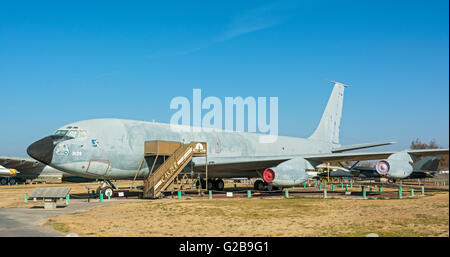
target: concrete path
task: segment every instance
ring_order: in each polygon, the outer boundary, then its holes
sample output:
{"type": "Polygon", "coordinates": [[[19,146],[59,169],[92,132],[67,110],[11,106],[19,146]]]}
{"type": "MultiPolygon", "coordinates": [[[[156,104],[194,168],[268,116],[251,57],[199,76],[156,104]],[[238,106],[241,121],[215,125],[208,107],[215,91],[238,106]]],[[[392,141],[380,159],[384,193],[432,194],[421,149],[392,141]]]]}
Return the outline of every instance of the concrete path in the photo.
{"type": "Polygon", "coordinates": [[[103,206],[118,203],[138,201],[141,200],[106,200],[101,203],[94,200],[89,203],[85,200],[72,200],[68,206],[61,202],[58,202],[58,208],[55,210],[46,210],[42,207],[0,209],[0,237],[52,237],[65,236],[64,233],[54,230],[49,226],[44,225],[49,218],[60,215],[64,215],[73,213],[94,208],[99,206],[103,206]]]}

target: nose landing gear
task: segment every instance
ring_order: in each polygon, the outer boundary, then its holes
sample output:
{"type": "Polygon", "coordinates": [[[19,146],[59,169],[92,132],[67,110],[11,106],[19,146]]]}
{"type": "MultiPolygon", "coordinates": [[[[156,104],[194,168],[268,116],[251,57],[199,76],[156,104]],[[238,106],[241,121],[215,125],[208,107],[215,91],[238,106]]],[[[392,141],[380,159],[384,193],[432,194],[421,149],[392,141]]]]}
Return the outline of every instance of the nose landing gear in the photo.
{"type": "Polygon", "coordinates": [[[96,196],[99,197],[101,193],[102,194],[106,197],[109,196],[112,198],[113,194],[113,191],[115,187],[110,180],[105,180],[96,190],[96,196]]]}

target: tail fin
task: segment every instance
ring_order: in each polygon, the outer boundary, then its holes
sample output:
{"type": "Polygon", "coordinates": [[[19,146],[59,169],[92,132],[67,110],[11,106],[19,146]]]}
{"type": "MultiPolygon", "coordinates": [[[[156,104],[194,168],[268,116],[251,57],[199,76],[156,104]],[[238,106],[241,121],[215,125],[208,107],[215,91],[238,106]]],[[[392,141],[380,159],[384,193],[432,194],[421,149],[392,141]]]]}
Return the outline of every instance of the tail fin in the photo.
{"type": "Polygon", "coordinates": [[[348,85],[333,81],[329,81],[334,83],[334,87],[326,107],[319,124],[315,131],[309,138],[310,139],[323,141],[328,142],[335,144],[339,144],[339,131],[342,112],[343,103],[344,89],[348,85]]]}

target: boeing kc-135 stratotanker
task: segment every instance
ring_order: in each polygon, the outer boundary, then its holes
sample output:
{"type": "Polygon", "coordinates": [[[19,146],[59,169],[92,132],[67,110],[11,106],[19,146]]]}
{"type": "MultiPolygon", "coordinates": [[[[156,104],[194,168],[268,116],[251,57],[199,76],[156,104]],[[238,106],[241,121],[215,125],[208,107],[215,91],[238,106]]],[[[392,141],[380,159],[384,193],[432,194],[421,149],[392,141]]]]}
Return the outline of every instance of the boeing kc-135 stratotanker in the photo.
{"type": "MultiPolygon", "coordinates": [[[[408,177],[413,171],[412,163],[419,157],[423,156],[449,154],[447,149],[409,150],[396,152],[343,153],[347,151],[383,145],[393,144],[389,142],[343,146],[339,145],[339,133],[345,84],[334,82],[333,90],[318,126],[309,138],[278,136],[274,143],[260,143],[259,138],[262,134],[221,130],[201,131],[189,129],[189,132],[172,130],[170,124],[118,119],[97,119],[81,121],[66,125],[58,129],[55,133],[31,144],[26,151],[31,157],[56,169],[77,175],[107,181],[117,179],[133,179],[137,173],[138,178],[145,178],[148,174],[153,160],[148,160],[140,167],[145,141],[156,140],[184,142],[206,142],[208,146],[208,179],[211,179],[208,188],[223,189],[223,178],[262,178],[255,181],[255,188],[260,189],[273,186],[284,187],[300,185],[308,179],[307,170],[313,170],[322,163],[333,161],[362,160],[382,160],[377,163],[376,170],[381,176],[398,179],[408,177]]],[[[191,165],[185,166],[186,172],[193,166],[195,171],[199,171],[203,179],[205,175],[205,157],[193,157],[191,165]]],[[[107,182],[102,184],[101,191],[108,188],[107,182]]]]}

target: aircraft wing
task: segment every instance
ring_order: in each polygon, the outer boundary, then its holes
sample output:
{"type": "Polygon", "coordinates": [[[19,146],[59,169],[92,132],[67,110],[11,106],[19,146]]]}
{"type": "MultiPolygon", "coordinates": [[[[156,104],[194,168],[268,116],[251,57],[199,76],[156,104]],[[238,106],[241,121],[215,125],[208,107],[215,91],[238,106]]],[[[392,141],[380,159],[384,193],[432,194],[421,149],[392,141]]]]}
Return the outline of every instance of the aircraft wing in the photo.
{"type": "MultiPolygon", "coordinates": [[[[305,159],[318,162],[344,161],[354,161],[369,160],[386,159],[391,155],[398,152],[371,152],[373,153],[367,152],[369,153],[337,153],[325,154],[309,155],[303,156],[305,159]]],[[[411,155],[413,159],[420,157],[427,156],[432,156],[448,154],[450,149],[419,149],[417,150],[406,150],[407,153],[411,155]]]]}
{"type": "Polygon", "coordinates": [[[332,149],[332,153],[340,153],[345,151],[349,151],[367,148],[381,146],[394,144],[397,142],[380,142],[378,143],[374,143],[358,144],[352,145],[342,146],[335,148],[332,149]]]}
{"type": "MultiPolygon", "coordinates": [[[[271,156],[261,156],[237,158],[235,157],[219,157],[208,159],[208,167],[212,167],[215,173],[219,173],[223,176],[238,176],[242,175],[244,171],[250,171],[254,172],[264,170],[264,169],[274,167],[283,162],[294,158],[301,157],[312,162],[315,166],[325,162],[338,161],[345,161],[352,160],[356,161],[363,160],[369,160],[386,159],[391,155],[398,152],[374,152],[372,153],[329,153],[325,154],[303,155],[271,156]]],[[[423,149],[418,150],[406,150],[414,158],[433,155],[434,156],[439,155],[448,154],[448,149],[423,149]]],[[[197,157],[194,162],[197,171],[205,171],[205,157],[197,157]]]]}
{"type": "Polygon", "coordinates": [[[45,165],[33,159],[29,158],[22,157],[18,157],[0,156],[0,165],[1,165],[6,168],[13,169],[18,169],[18,170],[26,168],[31,168],[43,165],[45,165]]]}

